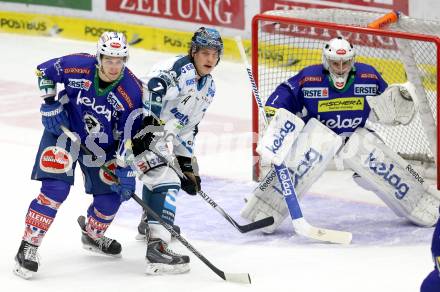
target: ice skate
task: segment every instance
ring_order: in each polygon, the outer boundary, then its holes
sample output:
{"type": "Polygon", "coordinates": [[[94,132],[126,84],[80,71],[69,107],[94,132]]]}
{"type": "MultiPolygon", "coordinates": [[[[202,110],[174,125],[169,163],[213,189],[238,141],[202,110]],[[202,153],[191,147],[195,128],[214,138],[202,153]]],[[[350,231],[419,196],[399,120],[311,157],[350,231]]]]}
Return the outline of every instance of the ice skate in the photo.
{"type": "Polygon", "coordinates": [[[160,239],[150,239],[147,245],[146,260],[147,263],[146,268],[146,273],[151,275],[170,274],[178,274],[188,272],[190,268],[189,265],[190,260],[189,256],[184,255],[180,255],[171,251],[168,247],[167,243],[160,239]]]}
{"type": "Polygon", "coordinates": [[[18,276],[22,278],[27,279],[31,278],[34,272],[37,272],[39,265],[39,257],[37,252],[38,246],[33,245],[23,240],[22,240],[21,244],[17,253],[15,257],[16,265],[13,271],[18,276]]]}
{"type": "Polygon", "coordinates": [[[90,251],[98,253],[115,257],[120,257],[122,249],[120,243],[113,239],[104,236],[98,239],[94,239],[90,237],[86,231],[86,225],[84,216],[79,216],[77,220],[82,230],[82,235],[81,240],[83,244],[83,248],[90,251]]]}

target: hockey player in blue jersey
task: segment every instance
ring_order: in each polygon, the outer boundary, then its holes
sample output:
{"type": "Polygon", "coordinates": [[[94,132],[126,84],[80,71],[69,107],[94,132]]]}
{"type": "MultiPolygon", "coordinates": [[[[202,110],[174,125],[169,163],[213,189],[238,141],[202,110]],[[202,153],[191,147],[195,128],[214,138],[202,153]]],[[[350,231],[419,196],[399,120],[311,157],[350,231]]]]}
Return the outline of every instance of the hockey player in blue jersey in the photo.
{"type": "MultiPolygon", "coordinates": [[[[191,195],[195,195],[201,184],[194,155],[194,143],[198,127],[215,95],[215,84],[211,73],[220,60],[223,49],[223,43],[220,35],[216,29],[201,27],[193,35],[188,54],[184,56],[179,56],[157,64],[143,80],[146,88],[144,96],[144,106],[145,114],[143,126],[161,127],[160,129],[141,134],[133,140],[133,150],[137,158],[135,164],[144,185],[143,190],[143,199],[166,223],[173,225],[175,219],[177,194],[180,189],[191,195]],[[175,163],[186,176],[181,177],[168,165],[166,161],[175,163]]],[[[185,255],[178,255],[169,250],[168,245],[171,239],[171,234],[161,225],[144,214],[138,227],[139,234],[137,238],[147,239],[147,247],[146,258],[147,262],[146,273],[150,274],[173,273],[182,273],[189,270],[189,257],[185,255]]]]}
{"type": "MultiPolygon", "coordinates": [[[[414,86],[410,83],[388,85],[374,67],[363,63],[355,62],[355,48],[346,40],[338,36],[326,43],[322,52],[322,64],[306,67],[291,78],[279,85],[266,101],[265,111],[268,118],[276,117],[277,110],[283,108],[297,116],[306,123],[285,161],[292,173],[296,191],[300,197],[321,176],[330,161],[336,156],[343,162],[345,168],[349,168],[355,171],[354,180],[361,186],[376,193],[398,216],[404,217],[416,225],[431,226],[436,222],[438,215],[437,209],[440,202],[425,189],[422,176],[417,173],[414,168],[408,169],[408,163],[387,146],[374,132],[365,128],[367,120],[389,126],[409,123],[414,116],[415,110],[413,97],[416,97],[414,86]]],[[[274,232],[287,215],[287,208],[282,196],[281,186],[276,178],[275,170],[270,170],[248,200],[240,214],[245,218],[252,221],[274,215],[275,223],[263,230],[268,233],[274,232]]],[[[257,147],[260,152],[264,163],[266,147],[257,147]]]]}
{"type": "MultiPolygon", "coordinates": [[[[74,170],[79,162],[83,174],[86,193],[93,195],[93,200],[87,211],[87,219],[81,215],[78,220],[82,233],[82,241],[84,248],[112,256],[118,256],[121,252],[121,246],[116,240],[105,237],[104,234],[112,221],[122,201],[129,199],[135,188],[135,174],[125,165],[117,165],[115,159],[117,151],[124,152],[123,135],[132,135],[123,131],[126,124],[136,127],[135,110],[141,111],[143,89],[141,83],[125,65],[128,58],[128,45],[125,37],[122,33],[104,32],[98,42],[96,56],[83,53],[64,56],[47,61],[37,66],[38,83],[43,101],[40,109],[44,131],[37,154],[32,174],[32,179],[41,181],[40,194],[30,203],[25,220],[25,229],[20,246],[15,258],[16,264],[15,273],[24,278],[30,278],[33,272],[37,272],[39,265],[37,250],[54,219],[60,206],[67,197],[74,182],[74,170]],[[62,131],[62,124],[77,135],[84,144],[94,152],[95,156],[85,155],[76,144],[72,143],[62,131]],[[104,164],[114,170],[121,184],[116,185],[100,168],[104,164]],[[57,94],[57,83],[63,84],[64,89],[57,94]]],[[[128,127],[129,133],[132,127],[128,127]]]]}
{"type": "Polygon", "coordinates": [[[440,220],[439,220],[434,231],[432,241],[431,248],[432,258],[434,262],[434,270],[426,277],[422,283],[420,292],[436,292],[440,291],[440,220]]]}

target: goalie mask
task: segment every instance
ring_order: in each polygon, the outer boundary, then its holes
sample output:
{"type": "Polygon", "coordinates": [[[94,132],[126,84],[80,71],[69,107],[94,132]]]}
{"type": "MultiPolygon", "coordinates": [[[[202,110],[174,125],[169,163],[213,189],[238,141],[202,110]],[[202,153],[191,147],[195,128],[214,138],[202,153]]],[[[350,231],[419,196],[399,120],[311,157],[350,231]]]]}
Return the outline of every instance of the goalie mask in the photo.
{"type": "Polygon", "coordinates": [[[331,39],[324,47],[322,56],[324,68],[329,71],[330,77],[334,85],[338,89],[343,89],[345,86],[350,72],[353,67],[354,63],[355,53],[353,46],[346,40],[341,37],[336,37],[338,38],[331,39]]]}
{"type": "Polygon", "coordinates": [[[96,56],[99,66],[101,66],[101,56],[103,55],[113,57],[124,57],[124,62],[126,62],[128,58],[128,44],[125,37],[123,33],[117,32],[104,32],[98,41],[97,46],[97,52],[96,56]]]}

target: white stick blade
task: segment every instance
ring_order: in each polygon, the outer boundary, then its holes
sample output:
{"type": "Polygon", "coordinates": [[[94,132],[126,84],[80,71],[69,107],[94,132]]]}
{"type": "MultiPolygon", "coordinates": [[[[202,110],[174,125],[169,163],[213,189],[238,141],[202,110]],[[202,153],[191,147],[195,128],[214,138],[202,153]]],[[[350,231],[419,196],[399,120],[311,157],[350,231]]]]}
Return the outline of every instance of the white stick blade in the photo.
{"type": "Polygon", "coordinates": [[[317,228],[313,227],[307,234],[301,234],[304,236],[317,240],[334,243],[341,244],[350,244],[352,240],[352,234],[349,232],[334,230],[325,229],[321,228],[317,228]]]}
{"type": "Polygon", "coordinates": [[[327,229],[323,228],[318,228],[311,225],[303,218],[297,219],[292,221],[293,226],[296,233],[309,238],[317,240],[322,241],[333,243],[344,244],[350,244],[352,239],[352,234],[349,232],[334,230],[327,229]]]}
{"type": "Polygon", "coordinates": [[[247,284],[251,284],[251,279],[249,274],[247,273],[225,273],[225,280],[231,282],[247,284]]]}

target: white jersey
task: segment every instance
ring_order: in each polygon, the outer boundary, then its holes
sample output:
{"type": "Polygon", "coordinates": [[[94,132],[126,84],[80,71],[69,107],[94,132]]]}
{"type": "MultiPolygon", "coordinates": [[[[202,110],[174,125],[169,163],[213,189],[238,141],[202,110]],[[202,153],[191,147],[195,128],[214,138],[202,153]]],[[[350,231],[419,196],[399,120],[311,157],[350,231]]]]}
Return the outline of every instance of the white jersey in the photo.
{"type": "Polygon", "coordinates": [[[193,149],[195,136],[197,133],[197,126],[201,121],[215,94],[215,85],[211,75],[206,75],[199,79],[193,64],[188,56],[179,56],[155,65],[147,77],[142,80],[146,88],[143,101],[144,105],[145,114],[150,115],[151,111],[158,116],[165,125],[165,132],[175,134],[174,145],[174,151],[177,156],[184,156],[189,157],[193,156],[193,149]],[[162,96],[159,96],[150,94],[151,91],[162,91],[166,93],[162,96]]]}

